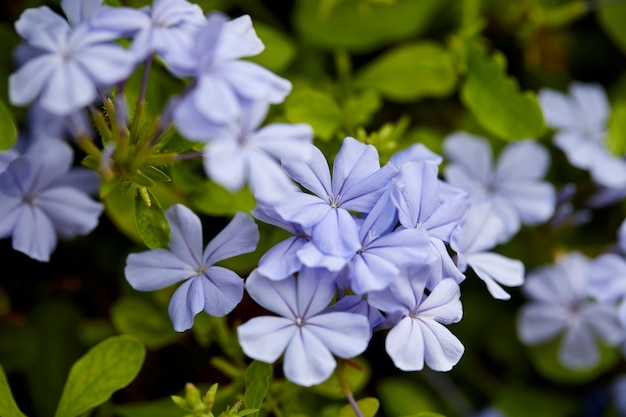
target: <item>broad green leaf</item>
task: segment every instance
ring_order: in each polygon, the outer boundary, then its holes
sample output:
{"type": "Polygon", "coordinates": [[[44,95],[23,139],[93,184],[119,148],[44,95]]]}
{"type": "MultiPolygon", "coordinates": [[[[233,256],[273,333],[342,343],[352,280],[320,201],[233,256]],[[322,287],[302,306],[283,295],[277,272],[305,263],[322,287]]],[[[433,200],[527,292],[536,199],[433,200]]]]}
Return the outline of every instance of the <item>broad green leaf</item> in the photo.
{"type": "Polygon", "coordinates": [[[265,49],[258,55],[247,58],[249,61],[255,62],[268,69],[274,72],[281,72],[290,64],[295,57],[296,53],[296,47],[292,39],[284,33],[271,26],[255,20],[254,27],[257,34],[265,46],[265,49]]]}
{"type": "Polygon", "coordinates": [[[471,111],[483,127],[494,135],[505,140],[519,140],[539,137],[545,131],[545,126],[542,112],[535,94],[529,91],[521,92],[517,82],[506,74],[506,58],[499,52],[495,52],[490,58],[476,47],[468,57],[468,72],[461,91],[461,98],[466,107],[471,111]]]}
{"type": "Polygon", "coordinates": [[[626,52],[626,25],[623,24],[626,22],[626,3],[620,2],[614,2],[611,4],[604,4],[600,1],[596,14],[596,16],[602,28],[618,47],[620,47],[622,51],[626,52]]]}
{"type": "Polygon", "coordinates": [[[411,415],[422,410],[429,410],[442,411],[442,405],[437,402],[437,398],[428,387],[415,381],[405,377],[392,377],[380,380],[377,385],[377,392],[386,415],[397,416],[411,415]]]}
{"type": "Polygon", "coordinates": [[[168,314],[145,299],[141,297],[131,295],[120,298],[111,308],[111,319],[118,332],[133,335],[143,342],[149,348],[159,348],[171,343],[179,338],[181,334],[174,331],[168,314]]]}
{"type": "Polygon", "coordinates": [[[170,239],[170,228],[163,209],[158,201],[150,191],[146,190],[150,202],[149,206],[140,192],[135,195],[135,219],[139,233],[146,245],[152,249],[166,247],[170,239]]]}
{"type": "Polygon", "coordinates": [[[7,378],[1,365],[0,366],[0,416],[5,417],[26,417],[21,411],[17,405],[13,397],[7,378]]]}
{"type": "MultiPolygon", "coordinates": [[[[343,365],[343,369],[344,377],[353,392],[357,393],[362,390],[369,381],[371,376],[371,368],[367,361],[362,357],[358,357],[350,360],[353,364],[347,364],[343,365]]],[[[316,392],[327,397],[339,399],[345,398],[345,394],[340,384],[337,368],[330,378],[318,385],[313,386],[311,389],[316,392]]]]}
{"type": "Polygon", "coordinates": [[[582,408],[582,400],[576,396],[564,396],[562,391],[554,392],[544,389],[538,389],[516,386],[518,387],[504,387],[495,397],[493,401],[493,405],[504,413],[507,417],[529,417],[529,406],[532,411],[531,415],[534,417],[566,417],[579,415],[582,408]]]}
{"type": "Polygon", "coordinates": [[[123,335],[108,338],[92,348],[72,366],[54,417],[75,417],[107,401],[115,391],[125,387],[134,380],[141,368],[145,355],[145,348],[140,342],[131,336],[123,335]]]}
{"type": "Polygon", "coordinates": [[[12,147],[15,142],[17,138],[18,133],[16,125],[14,121],[11,113],[4,102],[0,99],[0,151],[8,149],[12,147]]]}
{"type": "Polygon", "coordinates": [[[83,350],[78,337],[78,330],[82,316],[81,311],[72,303],[63,299],[49,298],[35,306],[29,316],[29,324],[36,339],[36,356],[25,371],[26,378],[31,397],[37,400],[33,404],[36,414],[42,416],[52,416],[55,412],[69,371],[73,364],[80,356],[83,350]]]}
{"type": "Polygon", "coordinates": [[[342,117],[342,111],[333,96],[325,91],[315,89],[308,87],[301,87],[295,89],[287,98],[284,103],[285,109],[285,114],[288,121],[292,123],[307,123],[313,128],[315,135],[321,139],[326,140],[330,139],[341,123],[342,117]]]}
{"type": "MultiPolygon", "coordinates": [[[[378,399],[371,397],[367,397],[357,401],[357,405],[363,417],[374,417],[379,408],[380,403],[378,399]]],[[[339,413],[338,417],[356,417],[356,413],[350,404],[348,404],[341,409],[339,413]]]]}
{"type": "MultiPolygon", "coordinates": [[[[267,393],[270,386],[270,381],[273,371],[272,365],[254,360],[248,366],[245,375],[245,383],[244,404],[247,409],[260,409],[263,401],[267,393]]],[[[258,411],[250,415],[254,416],[258,415],[258,411]]]]}
{"type": "Polygon", "coordinates": [[[420,42],[402,45],[383,54],[362,69],[356,76],[355,87],[373,88],[379,91],[388,99],[401,102],[414,101],[424,97],[443,97],[451,94],[454,90],[457,78],[452,53],[439,44],[431,41],[420,42]]]}
{"type": "Polygon", "coordinates": [[[196,179],[195,187],[190,191],[188,196],[191,203],[195,209],[205,214],[216,216],[221,216],[232,215],[239,211],[244,212],[248,212],[254,208],[256,204],[254,197],[250,191],[246,188],[238,192],[232,193],[221,186],[210,180],[202,179],[196,179]]]}
{"type": "Polygon", "coordinates": [[[612,105],[611,114],[608,123],[607,147],[613,154],[620,157],[626,153],[626,101],[619,101],[612,105]]]}
{"type": "Polygon", "coordinates": [[[382,102],[380,94],[375,89],[366,89],[350,95],[343,103],[343,123],[346,127],[353,128],[368,124],[373,116],[382,106],[382,102]]]}
{"type": "Polygon", "coordinates": [[[293,25],[304,40],[319,46],[330,49],[344,48],[360,52],[370,51],[387,43],[417,36],[428,28],[436,13],[451,2],[440,0],[399,0],[392,2],[368,2],[360,0],[340,0],[330,7],[325,7],[324,0],[298,0],[293,16],[293,25]]]}
{"type": "Polygon", "coordinates": [[[571,369],[563,366],[560,362],[558,354],[561,342],[561,338],[557,338],[552,341],[540,345],[528,347],[529,356],[537,371],[547,378],[562,384],[580,384],[591,381],[613,367],[621,358],[620,353],[618,349],[604,346],[600,343],[598,345],[600,352],[600,360],[598,364],[590,368],[578,369],[571,369]]]}

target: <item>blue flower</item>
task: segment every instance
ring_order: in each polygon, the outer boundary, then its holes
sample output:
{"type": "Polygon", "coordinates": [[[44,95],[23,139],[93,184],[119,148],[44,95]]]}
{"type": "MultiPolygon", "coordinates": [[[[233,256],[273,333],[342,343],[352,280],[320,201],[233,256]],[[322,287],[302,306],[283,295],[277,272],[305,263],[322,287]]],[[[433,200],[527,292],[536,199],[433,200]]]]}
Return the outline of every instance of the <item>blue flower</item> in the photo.
{"type": "Polygon", "coordinates": [[[497,245],[504,234],[504,225],[502,221],[494,212],[493,206],[486,202],[471,205],[463,221],[452,235],[451,247],[457,254],[457,265],[463,273],[469,265],[480,279],[484,281],[490,294],[497,299],[509,299],[510,296],[500,285],[513,286],[521,286],[524,281],[524,267],[523,262],[489,251],[497,245]]]}
{"type": "Polygon", "coordinates": [[[205,21],[205,17],[200,7],[185,0],[154,0],[152,7],[137,9],[126,7],[101,7],[91,16],[90,25],[96,29],[113,31],[122,36],[131,36],[133,40],[131,50],[138,61],[148,58],[151,54],[156,53],[164,60],[166,64],[179,56],[181,50],[191,50],[195,32],[205,21]]]}
{"type": "Polygon", "coordinates": [[[294,192],[281,202],[277,203],[275,209],[284,219],[298,224],[305,230],[310,230],[310,235],[315,248],[327,259],[316,259],[314,254],[300,254],[301,261],[307,266],[323,266],[335,271],[341,270],[360,248],[359,229],[355,220],[350,211],[365,213],[369,212],[380,198],[397,170],[390,165],[380,168],[378,154],[373,146],[362,143],[351,137],[346,137],[334,162],[332,180],[327,161],[319,149],[314,148],[310,159],[306,162],[283,160],[283,167],[289,176],[314,194],[294,192]]]}
{"type": "Polygon", "coordinates": [[[238,327],[237,331],[240,344],[245,354],[254,359],[272,364],[284,353],[283,369],[287,379],[299,385],[309,386],[321,383],[330,377],[337,364],[333,355],[346,359],[354,357],[364,352],[368,345],[371,335],[368,319],[364,315],[345,312],[329,312],[324,310],[331,301],[336,291],[334,276],[325,270],[304,268],[297,276],[278,281],[273,281],[253,271],[246,281],[247,292],[261,306],[280,315],[255,317],[238,327]]]}
{"type": "Polygon", "coordinates": [[[565,153],[570,163],[575,166],[589,171],[591,176],[598,184],[611,188],[626,188],[626,160],[610,153],[606,146],[606,126],[610,111],[610,106],[603,88],[599,84],[574,82],[570,85],[569,96],[555,90],[544,88],[539,91],[538,96],[547,125],[557,130],[553,140],[556,145],[565,153]]]}
{"type": "Polygon", "coordinates": [[[385,347],[395,366],[404,371],[417,371],[423,369],[424,362],[432,369],[438,371],[448,371],[459,361],[464,351],[463,344],[444,326],[460,321],[462,317],[462,309],[459,285],[452,279],[447,278],[440,281],[427,296],[425,292],[426,279],[432,275],[432,265],[422,264],[406,269],[404,274],[393,281],[387,289],[379,292],[373,292],[368,295],[368,303],[390,315],[394,320],[393,326],[386,336],[385,347]]]}
{"type": "Polygon", "coordinates": [[[505,230],[502,240],[506,240],[518,232],[522,224],[534,225],[547,221],[554,213],[556,201],[556,192],[551,184],[541,180],[550,165],[550,157],[547,151],[535,142],[530,140],[517,142],[508,145],[499,156],[497,164],[493,165],[490,144],[484,139],[461,132],[457,132],[447,137],[444,143],[444,151],[450,161],[444,171],[447,182],[466,191],[469,195],[470,203],[486,201],[493,205],[496,213],[504,222],[505,230]]]}
{"type": "Polygon", "coordinates": [[[233,192],[240,190],[247,183],[257,199],[269,203],[277,202],[285,197],[287,193],[298,189],[281,167],[281,161],[289,160],[293,163],[306,161],[315,149],[312,144],[313,132],[310,126],[306,124],[273,123],[259,128],[268,110],[268,104],[262,101],[251,101],[241,99],[241,117],[235,122],[215,127],[207,118],[194,117],[184,121],[179,120],[178,129],[189,138],[195,139],[199,136],[189,135],[190,131],[205,132],[209,137],[203,152],[204,167],[207,174],[212,180],[233,192]]]}
{"type": "Polygon", "coordinates": [[[96,227],[103,208],[101,204],[93,200],[83,191],[74,184],[79,178],[70,176],[73,159],[73,152],[69,146],[58,140],[36,141],[22,156],[12,159],[4,171],[0,175],[0,238],[12,236],[13,248],[39,261],[48,261],[57,243],[57,237],[66,238],[88,234],[96,227]]]}
{"type": "Polygon", "coordinates": [[[78,25],[72,27],[63,19],[45,7],[26,10],[15,24],[16,30],[25,40],[30,51],[25,62],[9,78],[9,97],[12,104],[25,106],[37,99],[43,109],[56,115],[65,116],[82,109],[96,100],[98,88],[107,88],[129,77],[135,66],[132,55],[126,50],[112,41],[114,37],[111,33],[93,30],[82,20],[86,11],[79,8],[68,10],[68,5],[79,7],[80,2],[63,2],[67,16],[80,21],[78,25]]]}
{"type": "Polygon", "coordinates": [[[230,223],[202,250],[202,229],[200,218],[183,205],[176,204],[165,211],[171,230],[171,239],[167,249],[156,249],[128,256],[125,271],[126,278],[132,287],[141,291],[151,291],[167,287],[180,281],[184,281],[174,293],[169,305],[169,314],[176,331],[184,331],[192,327],[195,314],[203,310],[212,316],[224,316],[233,310],[243,297],[243,280],[234,272],[214,264],[220,261],[235,256],[253,251],[256,247],[259,237],[258,229],[251,217],[238,212],[230,223]]]}
{"type": "Polygon", "coordinates": [[[549,341],[562,334],[559,351],[559,360],[564,366],[574,369],[581,369],[595,366],[601,360],[596,339],[601,339],[607,346],[617,346],[624,340],[624,330],[619,321],[616,304],[599,302],[590,297],[591,261],[576,251],[560,258],[556,265],[540,268],[527,276],[523,289],[530,301],[520,309],[518,320],[518,331],[520,339],[529,346],[549,341]]]}
{"type": "MultiPolygon", "coordinates": [[[[226,17],[219,13],[211,13],[204,24],[196,31],[192,49],[181,48],[177,51],[182,56],[170,58],[169,67],[178,77],[190,76],[194,78],[188,90],[175,102],[174,119],[177,125],[183,129],[191,118],[208,119],[209,122],[217,125],[237,122],[241,116],[241,100],[258,101],[269,104],[281,103],[291,90],[291,83],[257,64],[240,58],[259,54],[264,47],[254,30],[249,16],[245,15],[227,22],[226,17]]],[[[190,138],[198,135],[190,131],[190,138]]]]}
{"type": "Polygon", "coordinates": [[[443,182],[438,179],[438,166],[429,160],[418,162],[409,161],[401,165],[399,173],[394,182],[394,186],[391,192],[391,197],[398,210],[399,223],[406,229],[418,229],[427,237],[429,244],[426,249],[437,262],[427,287],[431,288],[443,278],[453,278],[459,283],[465,278],[450,256],[445,244],[450,242],[451,235],[463,217],[467,208],[467,194],[461,190],[443,182]]]}

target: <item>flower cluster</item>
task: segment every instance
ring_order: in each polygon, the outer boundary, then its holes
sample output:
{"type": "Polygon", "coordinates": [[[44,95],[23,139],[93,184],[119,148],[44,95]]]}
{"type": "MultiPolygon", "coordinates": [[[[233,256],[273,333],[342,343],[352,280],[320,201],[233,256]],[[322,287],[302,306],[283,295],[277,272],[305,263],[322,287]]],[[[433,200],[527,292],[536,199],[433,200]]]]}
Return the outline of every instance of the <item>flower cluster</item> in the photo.
{"type": "Polygon", "coordinates": [[[553,186],[543,180],[551,160],[545,149],[530,139],[507,146],[493,167],[489,141],[463,132],[455,132],[445,139],[445,181],[439,177],[442,157],[417,144],[394,154],[382,165],[376,147],[346,136],[330,168],[325,154],[313,144],[313,131],[307,124],[264,123],[271,106],[282,102],[291,90],[291,83],[245,58],[260,53],[264,47],[247,15],[231,20],[221,13],[203,14],[201,8],[184,0],[155,0],[150,8],[105,7],[100,0],[60,2],[67,20],[45,7],[26,10],[15,26],[23,41],[15,56],[19,67],[10,80],[10,100],[17,105],[31,105],[32,127],[15,149],[3,153],[0,162],[0,237],[12,236],[14,248],[38,260],[48,261],[58,239],[87,234],[96,227],[103,206],[89,197],[98,179],[70,170],[73,150],[61,140],[69,133],[89,156],[82,162],[100,173],[102,195],[118,184],[137,193],[136,212],[159,209],[149,189],[154,180],[170,180],[157,166],[201,156],[206,177],[233,193],[247,187],[257,202],[251,213],[256,220],[282,229],[293,235],[266,251],[246,280],[216,263],[255,250],[260,234],[252,216],[240,212],[203,250],[201,218],[184,204],[174,204],[162,213],[169,240],[146,240],[150,250],[127,256],[125,279],[138,291],[152,291],[180,283],[170,300],[169,313],[176,331],[188,330],[201,310],[213,316],[226,316],[241,302],[245,290],[258,305],[278,315],[254,317],[237,328],[241,348],[251,358],[273,363],[283,355],[285,377],[299,385],[310,386],[327,380],[336,367],[336,358],[350,359],[366,351],[374,331],[386,332],[385,347],[394,364],[403,371],[450,370],[460,360],[465,348],[446,326],[462,320],[460,285],[470,270],[483,281],[494,298],[510,298],[502,286],[520,286],[524,280],[523,263],[494,252],[495,247],[510,240],[523,226],[546,222],[553,216],[557,197],[553,186]],[[157,62],[173,77],[183,80],[181,93],[169,99],[158,119],[148,120],[143,115],[150,68],[157,62]],[[143,67],[142,84],[134,114],[129,113],[124,92],[130,76],[143,67]],[[191,144],[192,153],[181,155],[166,146],[166,132],[174,130],[191,144]],[[91,119],[102,143],[93,139],[91,119]],[[121,47],[121,38],[131,43],[128,48],[121,47]]]}

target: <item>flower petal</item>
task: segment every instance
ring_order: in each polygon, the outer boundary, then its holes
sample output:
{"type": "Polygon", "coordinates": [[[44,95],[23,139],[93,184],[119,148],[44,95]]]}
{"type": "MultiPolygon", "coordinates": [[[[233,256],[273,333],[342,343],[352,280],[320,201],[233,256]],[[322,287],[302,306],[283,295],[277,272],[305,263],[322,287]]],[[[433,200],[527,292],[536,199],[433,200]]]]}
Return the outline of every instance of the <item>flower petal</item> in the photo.
{"type": "Polygon", "coordinates": [[[251,319],[237,328],[238,339],[243,351],[248,357],[268,363],[272,363],[276,361],[285,350],[298,329],[294,322],[283,317],[263,316],[261,317],[255,317],[251,319]]]}
{"type": "Polygon", "coordinates": [[[124,272],[127,280],[134,289],[142,291],[150,291],[165,288],[175,283],[194,276],[198,275],[197,271],[193,270],[191,266],[183,260],[171,252],[164,249],[156,249],[136,254],[130,254],[127,258],[124,272]]]}
{"type": "Polygon", "coordinates": [[[336,362],[330,352],[318,338],[305,327],[300,328],[291,340],[286,350],[285,354],[283,367],[285,376],[291,381],[302,386],[311,386],[323,382],[330,377],[336,366],[336,362]]]}
{"type": "Polygon", "coordinates": [[[259,239],[259,232],[258,227],[250,216],[240,212],[238,212],[225,228],[213,238],[206,248],[203,255],[204,261],[207,266],[228,258],[242,254],[254,251],[259,239]]]}

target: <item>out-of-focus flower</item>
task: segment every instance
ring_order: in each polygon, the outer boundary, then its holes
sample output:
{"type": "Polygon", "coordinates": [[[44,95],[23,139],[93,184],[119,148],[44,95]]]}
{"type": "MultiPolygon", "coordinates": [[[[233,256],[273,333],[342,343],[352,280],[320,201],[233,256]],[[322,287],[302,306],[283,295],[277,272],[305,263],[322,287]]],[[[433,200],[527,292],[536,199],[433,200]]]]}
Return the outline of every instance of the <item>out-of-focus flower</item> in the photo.
{"type": "Polygon", "coordinates": [[[445,178],[451,184],[468,192],[471,204],[486,201],[494,205],[495,213],[503,220],[505,233],[501,240],[507,240],[520,230],[521,224],[534,225],[547,221],[555,212],[556,193],[552,184],[541,180],[550,165],[550,157],[546,149],[531,140],[512,143],[505,148],[499,156],[497,163],[493,166],[491,149],[487,140],[462,132],[458,132],[446,137],[444,144],[444,151],[450,162],[445,169],[445,178]]]}
{"type": "Polygon", "coordinates": [[[101,204],[93,200],[82,190],[72,184],[78,178],[68,178],[73,161],[73,150],[60,140],[36,141],[22,156],[9,155],[12,159],[0,175],[0,238],[12,236],[13,248],[39,261],[48,261],[57,243],[57,237],[66,238],[88,234],[96,227],[103,208],[101,204]]]}
{"type": "Polygon", "coordinates": [[[600,359],[596,339],[601,339],[607,346],[617,346],[624,340],[624,330],[619,321],[617,309],[615,303],[602,303],[591,298],[590,283],[592,272],[590,260],[578,252],[574,252],[560,258],[556,265],[543,267],[528,275],[523,289],[530,301],[520,309],[518,320],[518,331],[520,339],[526,344],[533,345],[549,341],[562,335],[559,351],[559,359],[564,366],[574,369],[589,368],[597,364],[600,359]]]}
{"type": "Polygon", "coordinates": [[[626,188],[626,161],[610,153],[606,146],[606,123],[610,113],[610,106],[603,88],[598,84],[591,84],[575,82],[569,86],[569,95],[550,89],[544,88],[539,91],[538,96],[547,125],[557,130],[553,140],[556,145],[565,153],[570,163],[575,166],[589,171],[592,179],[601,185],[611,188],[626,188]]]}

